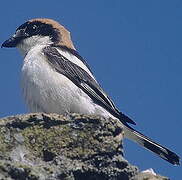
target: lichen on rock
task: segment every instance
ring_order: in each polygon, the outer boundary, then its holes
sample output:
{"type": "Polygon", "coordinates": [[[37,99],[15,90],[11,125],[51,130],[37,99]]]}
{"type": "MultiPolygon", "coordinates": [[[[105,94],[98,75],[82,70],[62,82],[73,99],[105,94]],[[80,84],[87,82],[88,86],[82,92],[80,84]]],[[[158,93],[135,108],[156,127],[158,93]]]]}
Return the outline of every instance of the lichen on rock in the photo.
{"type": "Polygon", "coordinates": [[[75,114],[71,114],[66,116],[55,114],[34,113],[32,114],[18,115],[0,119],[0,179],[17,180],[44,180],[71,179],[80,180],[85,179],[89,180],[94,179],[116,179],[129,180],[139,173],[138,168],[129,164],[122,156],[123,152],[122,145],[122,135],[123,133],[121,124],[117,120],[111,119],[105,119],[102,117],[91,116],[75,114]]]}

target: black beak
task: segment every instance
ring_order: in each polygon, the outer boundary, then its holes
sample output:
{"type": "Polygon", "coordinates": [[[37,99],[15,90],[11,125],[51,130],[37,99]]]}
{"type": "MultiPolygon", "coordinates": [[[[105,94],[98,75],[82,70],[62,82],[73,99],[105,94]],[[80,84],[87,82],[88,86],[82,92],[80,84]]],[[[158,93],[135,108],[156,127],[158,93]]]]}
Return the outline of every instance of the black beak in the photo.
{"type": "Polygon", "coordinates": [[[1,47],[16,47],[17,43],[17,40],[13,37],[10,38],[3,43],[1,47]]]}
{"type": "Polygon", "coordinates": [[[16,47],[19,42],[27,37],[26,33],[24,31],[20,30],[16,31],[16,33],[2,44],[1,47],[1,48],[4,47],[8,47],[8,48],[12,47],[16,47]]]}

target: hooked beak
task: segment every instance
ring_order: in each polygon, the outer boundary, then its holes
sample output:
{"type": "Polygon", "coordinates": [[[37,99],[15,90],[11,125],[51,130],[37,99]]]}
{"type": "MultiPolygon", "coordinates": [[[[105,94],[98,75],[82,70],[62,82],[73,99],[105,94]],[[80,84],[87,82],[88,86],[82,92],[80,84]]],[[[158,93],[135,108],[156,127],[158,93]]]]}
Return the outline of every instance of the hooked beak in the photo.
{"type": "Polygon", "coordinates": [[[1,45],[1,49],[3,47],[9,47],[7,48],[16,47],[18,43],[22,40],[27,37],[26,33],[25,32],[21,30],[17,30],[16,33],[7,40],[1,45]]]}

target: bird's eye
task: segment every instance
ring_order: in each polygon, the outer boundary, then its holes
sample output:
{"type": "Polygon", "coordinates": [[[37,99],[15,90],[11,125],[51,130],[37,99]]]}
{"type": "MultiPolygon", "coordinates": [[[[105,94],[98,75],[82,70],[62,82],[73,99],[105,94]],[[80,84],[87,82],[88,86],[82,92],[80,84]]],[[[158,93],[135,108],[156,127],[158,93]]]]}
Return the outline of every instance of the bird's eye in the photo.
{"type": "Polygon", "coordinates": [[[36,34],[38,30],[38,26],[34,24],[35,25],[29,25],[26,29],[25,31],[30,35],[32,35],[36,34]]]}
{"type": "Polygon", "coordinates": [[[33,32],[37,31],[37,27],[38,26],[34,25],[32,27],[33,32]]]}

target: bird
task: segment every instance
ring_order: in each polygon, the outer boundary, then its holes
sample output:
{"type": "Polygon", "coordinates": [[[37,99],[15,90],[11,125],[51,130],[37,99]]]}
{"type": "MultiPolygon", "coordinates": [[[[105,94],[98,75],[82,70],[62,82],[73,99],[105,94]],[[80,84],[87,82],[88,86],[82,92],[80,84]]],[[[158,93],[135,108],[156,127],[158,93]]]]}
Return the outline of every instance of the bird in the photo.
{"type": "Polygon", "coordinates": [[[36,112],[55,113],[62,114],[77,113],[91,115],[98,115],[107,118],[113,118],[118,120],[121,124],[123,128],[125,137],[137,143],[143,147],[151,151],[163,159],[174,165],[180,165],[180,157],[169,149],[155,142],[150,138],[135,129],[130,125],[137,125],[130,117],[119,111],[109,96],[105,92],[96,79],[92,71],[84,58],[79,53],[72,42],[70,32],[62,25],[53,19],[43,18],[36,18],[27,21],[18,27],[13,35],[8,39],[2,43],[1,47],[6,47],[8,48],[17,47],[24,59],[21,71],[21,83],[23,95],[26,103],[31,112],[36,112]]]}

